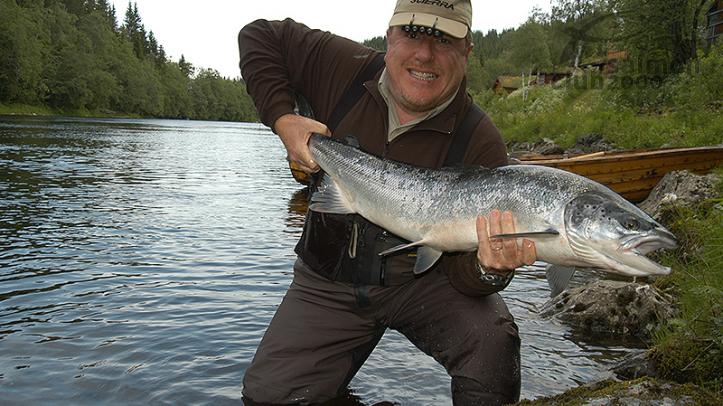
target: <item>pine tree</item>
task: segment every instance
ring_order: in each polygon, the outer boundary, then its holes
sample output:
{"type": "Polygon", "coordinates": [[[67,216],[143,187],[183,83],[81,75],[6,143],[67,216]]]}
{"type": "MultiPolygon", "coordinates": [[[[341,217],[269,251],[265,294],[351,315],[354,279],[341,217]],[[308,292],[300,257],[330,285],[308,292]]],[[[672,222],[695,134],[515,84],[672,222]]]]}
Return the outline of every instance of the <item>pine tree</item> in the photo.
{"type": "Polygon", "coordinates": [[[187,62],[183,54],[182,54],[180,58],[178,63],[179,67],[186,77],[190,77],[194,75],[195,69],[191,63],[187,62]]]}

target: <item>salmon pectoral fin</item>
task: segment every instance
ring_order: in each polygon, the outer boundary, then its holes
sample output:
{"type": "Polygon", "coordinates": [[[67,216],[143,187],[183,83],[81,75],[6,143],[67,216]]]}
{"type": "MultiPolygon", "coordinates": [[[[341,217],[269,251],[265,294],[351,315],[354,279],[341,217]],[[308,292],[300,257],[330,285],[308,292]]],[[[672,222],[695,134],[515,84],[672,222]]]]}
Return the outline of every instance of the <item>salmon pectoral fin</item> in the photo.
{"type": "Polygon", "coordinates": [[[317,190],[313,193],[309,207],[310,210],[323,213],[346,214],[350,214],[355,213],[351,206],[341,193],[335,182],[328,174],[324,174],[317,190]]]}
{"type": "Polygon", "coordinates": [[[551,289],[550,296],[555,297],[556,296],[567,288],[571,279],[575,272],[575,268],[571,267],[552,264],[548,264],[546,267],[546,278],[551,289]]]}

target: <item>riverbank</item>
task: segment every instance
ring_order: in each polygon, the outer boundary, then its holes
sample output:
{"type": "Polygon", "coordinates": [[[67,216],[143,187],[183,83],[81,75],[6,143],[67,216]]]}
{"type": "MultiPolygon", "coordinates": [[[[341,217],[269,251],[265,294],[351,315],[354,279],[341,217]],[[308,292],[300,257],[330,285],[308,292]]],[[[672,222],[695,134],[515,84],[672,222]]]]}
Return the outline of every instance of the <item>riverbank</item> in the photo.
{"type": "Polygon", "coordinates": [[[0,115],[35,116],[64,116],[88,118],[141,118],[141,116],[110,111],[105,111],[81,109],[66,109],[54,108],[46,106],[39,106],[23,104],[0,104],[0,115]]]}
{"type": "Polygon", "coordinates": [[[723,403],[723,399],[717,394],[692,384],[682,384],[645,377],[636,380],[617,382],[619,381],[608,380],[585,385],[568,391],[560,395],[538,399],[534,401],[522,401],[517,405],[526,406],[539,406],[544,405],[567,406],[590,405],[604,406],[611,405],[631,406],[648,405],[688,405],[717,406],[723,403]]]}

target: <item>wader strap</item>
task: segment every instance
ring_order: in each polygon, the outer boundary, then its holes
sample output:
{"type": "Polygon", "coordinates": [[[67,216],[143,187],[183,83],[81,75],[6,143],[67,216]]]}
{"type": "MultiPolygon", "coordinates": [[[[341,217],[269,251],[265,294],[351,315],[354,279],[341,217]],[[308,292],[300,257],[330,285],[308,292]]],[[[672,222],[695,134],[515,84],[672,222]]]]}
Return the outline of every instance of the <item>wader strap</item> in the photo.
{"type": "Polygon", "coordinates": [[[335,108],[326,124],[333,134],[333,132],[342,120],[363,95],[365,89],[363,85],[366,81],[371,80],[384,65],[384,54],[379,52],[373,59],[355,78],[348,89],[344,93],[340,101],[335,108]]]}
{"type": "Polygon", "coordinates": [[[485,114],[478,106],[472,103],[469,108],[462,122],[456,130],[453,136],[453,139],[444,162],[443,166],[447,166],[461,165],[463,162],[464,156],[473,132],[480,120],[481,121],[485,114]]]}

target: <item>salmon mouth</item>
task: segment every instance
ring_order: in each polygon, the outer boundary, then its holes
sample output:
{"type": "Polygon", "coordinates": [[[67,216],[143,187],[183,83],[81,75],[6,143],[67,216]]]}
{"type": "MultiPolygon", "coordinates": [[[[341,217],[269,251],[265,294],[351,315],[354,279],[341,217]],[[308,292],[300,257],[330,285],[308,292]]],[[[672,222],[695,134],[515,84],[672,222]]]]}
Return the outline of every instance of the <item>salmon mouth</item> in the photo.
{"type": "MultiPolygon", "coordinates": [[[[673,249],[677,247],[677,243],[673,234],[661,227],[657,227],[645,233],[631,235],[622,239],[617,253],[620,257],[618,263],[622,272],[632,276],[655,275],[665,275],[671,273],[671,268],[661,265],[647,257],[646,255],[659,250],[668,249],[673,249]]],[[[607,257],[613,261],[617,258],[607,257]]]]}
{"type": "Polygon", "coordinates": [[[636,234],[623,238],[620,242],[620,249],[628,251],[632,251],[640,255],[647,255],[648,253],[662,249],[673,249],[677,247],[677,242],[675,236],[667,230],[661,227],[658,227],[648,232],[641,234],[636,234]]]}

